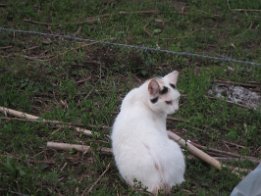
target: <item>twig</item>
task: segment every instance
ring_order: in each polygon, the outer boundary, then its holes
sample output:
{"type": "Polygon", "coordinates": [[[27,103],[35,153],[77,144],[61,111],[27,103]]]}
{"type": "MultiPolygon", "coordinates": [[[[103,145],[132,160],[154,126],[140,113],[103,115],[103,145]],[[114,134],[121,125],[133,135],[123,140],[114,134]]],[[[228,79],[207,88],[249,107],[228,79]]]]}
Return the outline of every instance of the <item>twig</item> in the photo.
{"type": "Polygon", "coordinates": [[[90,151],[90,146],[81,145],[73,144],[64,143],[52,142],[47,142],[47,148],[51,148],[59,150],[75,150],[81,152],[86,153],[90,151]]]}
{"type": "Polygon", "coordinates": [[[0,50],[3,50],[8,49],[14,47],[12,46],[2,46],[4,47],[0,47],[0,50]]]}
{"type": "Polygon", "coordinates": [[[39,122],[43,123],[52,124],[59,126],[63,126],[75,129],[76,131],[84,134],[88,136],[91,136],[92,134],[93,133],[89,130],[79,127],[73,126],[69,124],[67,124],[63,122],[55,120],[48,120],[41,118],[38,116],[33,115],[26,113],[14,110],[9,108],[3,107],[0,106],[0,112],[4,113],[5,115],[7,114],[21,118],[26,119],[29,121],[35,122],[39,122]]]}
{"type": "MultiPolygon", "coordinates": [[[[47,142],[47,148],[50,148],[60,150],[64,150],[66,151],[71,150],[75,150],[81,152],[86,153],[90,152],[91,148],[91,147],[86,145],[72,144],[56,142],[52,142],[51,141],[47,142]]],[[[98,151],[104,154],[111,154],[112,152],[110,148],[102,147],[97,149],[99,150],[98,151]]]]}
{"type": "Polygon", "coordinates": [[[143,28],[143,31],[149,36],[147,37],[152,37],[152,34],[147,28],[149,24],[149,22],[145,24],[143,28]]]}
{"type": "Polygon", "coordinates": [[[194,146],[190,143],[181,138],[181,137],[170,131],[168,131],[168,136],[172,139],[174,140],[183,147],[187,148],[189,152],[199,158],[216,168],[220,170],[221,170],[222,166],[220,162],[207,154],[194,146]]]}
{"type": "Polygon", "coordinates": [[[37,120],[40,118],[37,116],[26,113],[18,111],[4,107],[1,107],[0,105],[0,111],[6,115],[7,114],[9,114],[17,117],[33,120],[37,120]]]}
{"type": "Polygon", "coordinates": [[[61,168],[60,171],[61,172],[64,170],[67,165],[67,162],[65,162],[61,168]]]}
{"type": "MultiPolygon", "coordinates": [[[[29,121],[36,122],[48,123],[52,124],[57,125],[73,128],[78,132],[82,133],[86,135],[91,136],[92,132],[89,130],[78,127],[73,126],[70,124],[66,124],[60,121],[41,119],[40,117],[26,113],[18,111],[3,107],[0,107],[0,112],[3,112],[4,114],[8,114],[25,119],[29,121]]],[[[168,132],[169,137],[173,139],[177,142],[183,147],[188,147],[186,148],[190,151],[189,152],[208,163],[218,169],[221,169],[221,163],[217,160],[210,156],[191,144],[191,143],[186,141],[174,133],[169,131],[168,132]]],[[[88,152],[90,150],[90,146],[79,145],[62,143],[51,142],[47,142],[47,147],[52,148],[64,150],[69,150],[74,149],[78,151],[84,152],[88,152]]],[[[111,154],[111,149],[107,148],[99,148],[98,150],[106,154],[111,154]]],[[[226,153],[228,155],[233,155],[234,157],[243,158],[239,155],[232,153],[221,151],[218,152],[226,153]]],[[[209,150],[209,148],[204,147],[200,145],[197,145],[200,147],[204,149],[209,150]]],[[[249,159],[253,159],[253,157],[242,157],[249,159]]],[[[219,150],[215,150],[216,152],[219,150]]]]}
{"type": "Polygon", "coordinates": [[[75,83],[78,85],[85,83],[85,82],[90,80],[91,78],[91,76],[86,77],[88,78],[84,78],[77,81],[75,83]]]}
{"type": "Polygon", "coordinates": [[[109,169],[111,165],[111,161],[107,166],[105,170],[103,172],[98,178],[91,186],[88,190],[88,192],[86,188],[81,195],[82,196],[89,195],[89,194],[97,184],[99,182],[109,169]]]}
{"type": "Polygon", "coordinates": [[[32,46],[32,47],[21,50],[24,51],[33,50],[39,48],[41,46],[32,46]]]}
{"type": "Polygon", "coordinates": [[[51,164],[49,165],[55,164],[55,161],[53,160],[37,160],[29,159],[28,162],[31,163],[40,164],[38,163],[51,164]]]}
{"type": "Polygon", "coordinates": [[[35,24],[39,25],[50,26],[51,24],[44,22],[36,21],[29,19],[23,19],[23,21],[28,23],[35,24]]]}
{"type": "Polygon", "coordinates": [[[235,146],[241,148],[246,148],[246,147],[232,142],[230,142],[223,140],[224,143],[227,144],[231,146],[235,146]]]}

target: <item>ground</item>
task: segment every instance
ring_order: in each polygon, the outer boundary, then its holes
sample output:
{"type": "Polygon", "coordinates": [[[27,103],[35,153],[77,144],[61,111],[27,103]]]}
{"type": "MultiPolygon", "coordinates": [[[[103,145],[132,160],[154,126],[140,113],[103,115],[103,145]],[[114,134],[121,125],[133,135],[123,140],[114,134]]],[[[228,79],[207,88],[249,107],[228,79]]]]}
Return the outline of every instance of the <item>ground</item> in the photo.
{"type": "MultiPolygon", "coordinates": [[[[0,26],[10,28],[70,35],[96,40],[166,49],[173,51],[186,51],[220,57],[227,56],[260,64],[256,65],[217,61],[197,57],[179,56],[169,54],[82,41],[68,40],[63,38],[14,33],[0,32],[0,106],[6,107],[40,116],[47,119],[62,121],[90,129],[95,133],[93,137],[88,137],[69,128],[48,124],[23,121],[10,115],[0,114],[0,195],[146,195],[146,191],[132,190],[121,180],[111,156],[102,154],[96,148],[101,147],[110,147],[109,132],[123,97],[131,89],[152,76],[165,74],[175,69],[180,71],[178,88],[182,94],[180,110],[168,120],[168,128],[193,142],[207,147],[206,152],[210,147],[223,151],[217,155],[217,151],[211,152],[213,156],[223,156],[224,151],[253,157],[257,160],[261,158],[261,108],[250,109],[237,104],[232,104],[223,99],[214,99],[209,97],[208,91],[217,80],[234,82],[250,86],[260,95],[261,73],[261,34],[260,30],[261,12],[261,1],[208,0],[194,1],[124,1],[120,0],[84,1],[32,1],[8,0],[0,4],[0,26]],[[88,145],[92,147],[91,153],[85,154],[74,151],[60,151],[46,148],[47,141],[63,142],[88,145]]],[[[220,171],[193,157],[185,150],[187,167],[185,176],[186,182],[171,191],[176,195],[229,195],[235,185],[241,180],[241,176],[226,168],[220,171]]],[[[236,167],[252,169],[258,164],[248,161],[233,161],[221,160],[225,164],[236,167]]]]}

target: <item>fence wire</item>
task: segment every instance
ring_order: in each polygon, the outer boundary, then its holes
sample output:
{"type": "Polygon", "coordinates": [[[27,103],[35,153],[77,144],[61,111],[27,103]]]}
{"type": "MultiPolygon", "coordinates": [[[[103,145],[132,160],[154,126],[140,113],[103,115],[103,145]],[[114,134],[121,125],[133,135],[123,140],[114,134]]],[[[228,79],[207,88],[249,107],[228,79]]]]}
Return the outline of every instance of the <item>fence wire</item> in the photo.
{"type": "Polygon", "coordinates": [[[165,49],[155,48],[143,46],[118,43],[107,41],[103,41],[92,39],[87,38],[83,38],[71,35],[65,35],[53,33],[48,33],[29,30],[25,30],[17,29],[10,28],[0,27],[0,33],[6,32],[7,33],[12,33],[25,34],[38,36],[42,36],[54,38],[61,38],[67,40],[83,42],[92,42],[96,44],[107,45],[126,48],[155,52],[164,53],[177,56],[193,57],[212,60],[214,61],[227,62],[235,63],[244,64],[248,65],[261,66],[261,64],[259,63],[249,61],[245,60],[240,60],[229,57],[224,56],[220,57],[216,56],[212,56],[205,54],[201,54],[183,51],[183,52],[169,50],[165,49]]]}

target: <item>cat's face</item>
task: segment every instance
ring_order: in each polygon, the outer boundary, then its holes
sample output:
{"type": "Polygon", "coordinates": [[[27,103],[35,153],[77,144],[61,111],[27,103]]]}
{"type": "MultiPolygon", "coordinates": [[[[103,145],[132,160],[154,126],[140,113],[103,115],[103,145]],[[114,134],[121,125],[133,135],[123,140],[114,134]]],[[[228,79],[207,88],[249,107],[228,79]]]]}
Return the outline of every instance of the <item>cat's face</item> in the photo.
{"type": "Polygon", "coordinates": [[[148,83],[149,103],[150,108],[154,111],[167,114],[171,114],[175,112],[179,109],[179,102],[180,94],[176,88],[177,81],[178,77],[178,73],[177,71],[173,71],[162,78],[155,78],[151,79],[148,83]]]}

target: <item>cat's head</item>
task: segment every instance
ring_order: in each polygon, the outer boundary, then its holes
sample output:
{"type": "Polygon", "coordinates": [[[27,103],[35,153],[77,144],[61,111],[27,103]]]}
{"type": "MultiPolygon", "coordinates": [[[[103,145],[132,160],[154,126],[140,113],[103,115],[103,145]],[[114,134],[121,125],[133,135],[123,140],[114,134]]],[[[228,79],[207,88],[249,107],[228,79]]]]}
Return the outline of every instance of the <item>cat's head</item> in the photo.
{"type": "Polygon", "coordinates": [[[179,102],[180,94],[176,87],[177,82],[179,73],[176,71],[174,71],[161,78],[153,78],[148,81],[148,85],[147,87],[149,98],[149,106],[153,111],[161,113],[170,114],[174,113],[175,112],[179,109],[179,102]]]}

